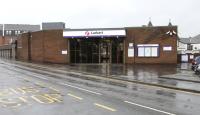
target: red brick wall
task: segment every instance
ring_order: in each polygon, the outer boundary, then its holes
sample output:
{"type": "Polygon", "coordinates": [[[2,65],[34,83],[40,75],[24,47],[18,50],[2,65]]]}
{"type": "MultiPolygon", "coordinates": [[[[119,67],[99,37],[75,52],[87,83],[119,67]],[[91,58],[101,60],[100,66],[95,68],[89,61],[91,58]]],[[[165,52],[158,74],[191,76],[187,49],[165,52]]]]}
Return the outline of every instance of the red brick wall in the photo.
{"type": "MultiPolygon", "coordinates": [[[[177,28],[176,26],[170,27],[165,26],[167,27],[146,27],[130,28],[126,28],[127,30],[127,36],[124,41],[125,45],[125,63],[129,64],[140,63],[173,63],[173,64],[177,63],[177,36],[170,36],[165,34],[170,30],[175,30],[177,33],[177,28]],[[137,57],[137,50],[135,50],[135,57],[128,57],[128,47],[129,43],[134,43],[136,47],[138,43],[139,44],[159,44],[159,57],[154,58],[156,57],[145,58],[137,57]],[[163,51],[163,46],[172,46],[172,51],[163,51]]],[[[70,52],[68,48],[68,39],[64,38],[63,37],[63,30],[47,30],[45,31],[34,32],[30,34],[32,35],[31,42],[31,55],[32,61],[40,62],[61,63],[69,63],[69,52],[70,52]],[[68,51],[68,55],[62,55],[62,50],[66,50],[68,51]]],[[[17,53],[18,59],[27,60],[28,60],[28,34],[26,33],[27,34],[22,34],[18,39],[18,49],[17,53]],[[22,48],[19,47],[21,46],[22,48]]],[[[134,48],[137,49],[137,47],[134,48]]]]}
{"type": "MultiPolygon", "coordinates": [[[[10,44],[11,38],[12,37],[6,36],[2,37],[4,36],[0,36],[0,45],[5,45],[10,44]]],[[[13,36],[13,38],[14,38],[14,37],[13,36]]]]}
{"type": "Polygon", "coordinates": [[[56,31],[45,31],[44,34],[44,62],[61,63],[69,63],[69,54],[65,55],[62,54],[62,50],[67,50],[69,53],[68,46],[68,39],[63,38],[63,30],[58,31],[54,30],[56,31]]]}
{"type": "Polygon", "coordinates": [[[0,46],[4,45],[4,39],[1,35],[0,38],[0,46]]]}
{"type": "Polygon", "coordinates": [[[147,27],[131,28],[127,28],[127,38],[125,38],[125,63],[131,64],[134,63],[177,63],[177,36],[172,36],[166,35],[166,31],[167,32],[170,30],[175,30],[177,33],[177,27],[175,26],[171,27],[147,27]],[[139,44],[159,44],[159,48],[160,54],[159,52],[159,57],[138,57],[137,46],[139,44]],[[128,57],[128,47],[129,43],[134,43],[135,45],[135,57],[128,57]],[[172,46],[172,51],[163,51],[163,46],[172,46]]]}
{"type": "Polygon", "coordinates": [[[35,32],[31,33],[31,37],[32,35],[31,40],[31,60],[34,61],[39,62],[43,62],[44,60],[43,61],[44,55],[44,46],[43,48],[44,44],[44,32],[40,31],[39,32],[35,32]]]}
{"type": "MultiPolygon", "coordinates": [[[[32,32],[31,35],[31,61],[36,62],[41,62],[60,63],[69,63],[69,60],[68,55],[70,54],[64,55],[62,54],[62,50],[68,50],[68,40],[63,38],[63,34],[62,36],[63,31],[61,30],[48,30],[46,31],[32,32]]],[[[17,53],[18,59],[27,60],[28,60],[28,35],[27,33],[25,34],[21,34],[23,35],[18,38],[18,46],[17,53]],[[22,48],[18,47],[22,44],[22,48]]]]}
{"type": "Polygon", "coordinates": [[[18,37],[17,42],[17,51],[16,56],[17,54],[17,59],[24,60],[24,61],[28,61],[28,34],[26,33],[24,34],[22,34],[18,37]]]}

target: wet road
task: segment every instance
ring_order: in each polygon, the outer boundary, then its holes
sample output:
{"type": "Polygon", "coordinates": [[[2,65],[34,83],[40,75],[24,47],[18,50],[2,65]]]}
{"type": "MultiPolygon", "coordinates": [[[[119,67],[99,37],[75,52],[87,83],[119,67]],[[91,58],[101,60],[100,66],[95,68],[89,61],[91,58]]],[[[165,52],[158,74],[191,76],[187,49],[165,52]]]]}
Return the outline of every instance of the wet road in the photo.
{"type": "Polygon", "coordinates": [[[112,82],[105,80],[100,81],[87,79],[74,78],[67,75],[44,70],[27,67],[3,61],[0,61],[0,72],[1,70],[0,79],[0,114],[5,115],[36,115],[45,115],[43,114],[52,115],[100,115],[104,114],[109,115],[199,115],[200,111],[200,95],[191,93],[181,92],[153,87],[149,87],[137,84],[127,83],[118,83],[112,82]]]}

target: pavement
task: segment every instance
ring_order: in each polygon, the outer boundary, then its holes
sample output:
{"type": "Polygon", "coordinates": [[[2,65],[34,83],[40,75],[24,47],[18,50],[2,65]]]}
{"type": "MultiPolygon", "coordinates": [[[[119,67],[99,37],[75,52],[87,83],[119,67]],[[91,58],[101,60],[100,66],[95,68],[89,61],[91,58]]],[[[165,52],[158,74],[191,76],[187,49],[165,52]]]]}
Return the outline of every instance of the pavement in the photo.
{"type": "Polygon", "coordinates": [[[69,72],[77,77],[80,77],[79,75],[82,74],[81,77],[83,78],[87,79],[88,77],[92,77],[96,76],[97,79],[101,79],[99,77],[125,81],[147,85],[160,87],[183,91],[200,93],[200,79],[199,75],[197,75],[190,69],[192,65],[188,63],[184,63],[176,65],[146,65],[148,64],[142,65],[133,65],[105,64],[75,64],[69,65],[51,64],[27,63],[16,61],[12,63],[15,63],[31,67],[35,67],[39,66],[40,68],[51,67],[52,67],[53,71],[59,70],[66,74],[69,74],[69,72]]]}
{"type": "Polygon", "coordinates": [[[46,114],[51,115],[64,115],[68,114],[73,115],[100,115],[104,114],[109,115],[155,115],[198,115],[200,106],[200,101],[198,89],[199,84],[196,82],[177,80],[173,78],[171,79],[159,78],[162,77],[171,77],[173,74],[175,77],[182,76],[188,76],[193,80],[198,79],[198,76],[188,69],[184,69],[176,65],[137,65],[133,66],[129,65],[105,65],[107,64],[95,65],[91,64],[71,65],[43,64],[31,63],[7,60],[0,60],[0,82],[0,114],[13,115],[36,115],[34,114],[42,115],[46,114]],[[167,85],[181,88],[182,90],[164,87],[159,87],[167,85]],[[185,88],[198,91],[194,92],[185,90],[185,88]],[[158,84],[161,86],[151,85],[153,84],[158,84]]]}

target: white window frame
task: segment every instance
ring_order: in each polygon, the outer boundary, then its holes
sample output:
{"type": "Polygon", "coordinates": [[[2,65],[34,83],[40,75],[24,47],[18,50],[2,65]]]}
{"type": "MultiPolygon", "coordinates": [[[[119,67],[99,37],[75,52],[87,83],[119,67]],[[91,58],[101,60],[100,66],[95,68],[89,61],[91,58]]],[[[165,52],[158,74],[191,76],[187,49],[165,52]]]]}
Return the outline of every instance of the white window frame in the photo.
{"type": "Polygon", "coordinates": [[[159,57],[159,44],[139,44],[137,45],[138,49],[138,57],[159,57]],[[156,50],[156,54],[155,52],[156,50]]]}

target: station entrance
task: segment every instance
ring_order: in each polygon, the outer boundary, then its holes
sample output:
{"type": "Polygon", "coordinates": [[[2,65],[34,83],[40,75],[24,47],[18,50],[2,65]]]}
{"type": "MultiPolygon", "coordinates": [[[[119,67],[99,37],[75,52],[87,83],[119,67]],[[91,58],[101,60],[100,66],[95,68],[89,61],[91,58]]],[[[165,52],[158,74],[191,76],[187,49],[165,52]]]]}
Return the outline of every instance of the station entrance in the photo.
{"type": "Polygon", "coordinates": [[[75,38],[77,39],[71,38],[73,39],[69,39],[70,51],[70,59],[71,63],[123,63],[123,53],[124,49],[123,42],[123,38],[75,38]]]}

